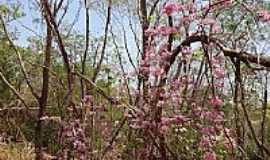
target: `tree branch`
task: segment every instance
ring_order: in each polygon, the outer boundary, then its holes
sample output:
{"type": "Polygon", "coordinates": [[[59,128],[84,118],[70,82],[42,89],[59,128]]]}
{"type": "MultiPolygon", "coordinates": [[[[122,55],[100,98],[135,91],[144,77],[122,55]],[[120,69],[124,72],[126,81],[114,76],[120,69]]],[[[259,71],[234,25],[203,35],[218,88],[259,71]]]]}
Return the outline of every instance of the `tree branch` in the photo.
{"type": "Polygon", "coordinates": [[[105,33],[104,33],[105,35],[102,48],[101,53],[101,57],[94,72],[92,79],[93,82],[95,82],[97,78],[97,76],[100,71],[101,67],[105,54],[106,47],[107,43],[108,34],[110,21],[111,21],[111,8],[112,0],[109,0],[109,2],[107,10],[107,16],[105,28],[105,33]]]}
{"type": "Polygon", "coordinates": [[[49,27],[53,30],[54,34],[55,34],[59,49],[63,58],[63,59],[65,66],[68,76],[67,74],[68,84],[69,92],[71,92],[72,88],[72,84],[71,69],[68,57],[68,55],[65,49],[63,40],[58,29],[58,27],[52,13],[48,3],[46,0],[41,0],[43,11],[44,12],[44,16],[49,27]]]}
{"type": "Polygon", "coordinates": [[[11,39],[7,30],[3,17],[0,14],[0,20],[2,24],[3,29],[6,37],[9,43],[13,49],[14,50],[19,62],[19,64],[21,68],[21,70],[28,86],[29,87],[32,94],[36,99],[37,100],[39,100],[39,96],[38,95],[35,91],[32,85],[28,76],[25,68],[24,65],[22,58],[20,53],[11,39]]]}
{"type": "Polygon", "coordinates": [[[220,49],[221,49],[225,56],[233,58],[238,58],[242,61],[246,63],[247,62],[249,62],[266,67],[270,67],[270,57],[265,56],[261,56],[259,60],[256,54],[255,54],[244,51],[242,51],[235,49],[231,49],[224,46],[218,39],[207,37],[209,36],[203,35],[195,35],[189,37],[185,40],[172,51],[172,55],[169,61],[170,65],[168,65],[165,69],[165,70],[167,74],[170,69],[171,65],[175,62],[176,58],[180,52],[182,47],[185,46],[189,45],[196,42],[208,43],[211,42],[215,43],[218,47],[220,49]]]}
{"type": "Polygon", "coordinates": [[[5,83],[18,98],[23,104],[26,108],[28,112],[29,108],[29,107],[26,103],[24,99],[20,94],[9,82],[5,77],[1,71],[0,72],[0,78],[2,79],[3,83],[5,83]]]}

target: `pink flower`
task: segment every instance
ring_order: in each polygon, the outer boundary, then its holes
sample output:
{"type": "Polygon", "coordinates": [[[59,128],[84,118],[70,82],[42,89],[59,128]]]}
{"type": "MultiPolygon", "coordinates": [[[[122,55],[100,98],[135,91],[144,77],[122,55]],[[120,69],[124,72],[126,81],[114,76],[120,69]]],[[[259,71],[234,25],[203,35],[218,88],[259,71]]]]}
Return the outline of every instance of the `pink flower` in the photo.
{"type": "Polygon", "coordinates": [[[257,12],[259,19],[263,21],[263,22],[270,21],[270,13],[266,10],[262,10],[257,12]]]}
{"type": "Polygon", "coordinates": [[[187,119],[185,116],[181,115],[175,115],[174,117],[174,121],[176,124],[180,124],[184,123],[187,119]]]}
{"type": "Polygon", "coordinates": [[[167,36],[171,34],[176,34],[177,33],[177,29],[175,27],[161,26],[157,28],[158,33],[164,36],[167,36]]]}
{"type": "Polygon", "coordinates": [[[214,74],[215,78],[219,79],[224,78],[225,74],[225,71],[221,68],[217,68],[215,69],[214,70],[214,74]]]}
{"type": "Polygon", "coordinates": [[[166,4],[166,5],[163,9],[162,13],[169,15],[168,16],[175,12],[179,12],[179,11],[183,10],[183,6],[177,3],[170,3],[166,4]]]}
{"type": "Polygon", "coordinates": [[[183,56],[190,55],[192,52],[191,47],[185,46],[183,47],[182,47],[181,51],[183,56]]]}
{"type": "Polygon", "coordinates": [[[203,136],[200,142],[199,146],[205,149],[207,149],[211,147],[212,145],[208,137],[204,136],[203,136]]]}
{"type": "Polygon", "coordinates": [[[201,129],[201,133],[205,135],[212,135],[216,132],[215,131],[213,127],[204,127],[201,129]]]}
{"type": "Polygon", "coordinates": [[[217,124],[222,124],[220,123],[224,122],[224,116],[220,114],[217,114],[216,117],[213,117],[213,121],[217,124]]]}
{"type": "Polygon", "coordinates": [[[166,134],[169,130],[169,126],[165,125],[163,125],[162,127],[161,125],[160,132],[162,134],[166,134]]]}
{"type": "Polygon", "coordinates": [[[161,124],[167,126],[171,124],[172,122],[172,118],[164,117],[162,117],[161,120],[161,124]]]}
{"type": "Polygon", "coordinates": [[[213,111],[204,111],[202,112],[201,113],[200,118],[203,119],[213,122],[217,124],[219,124],[224,121],[224,116],[223,112],[213,111]]]}
{"type": "Polygon", "coordinates": [[[161,120],[161,124],[164,125],[168,125],[166,126],[173,124],[181,124],[183,123],[188,119],[182,115],[176,115],[173,117],[162,117],[161,120]]]}
{"type": "Polygon", "coordinates": [[[161,101],[158,101],[157,106],[160,107],[164,106],[165,102],[163,100],[159,100],[161,101]]]}
{"type": "Polygon", "coordinates": [[[186,15],[181,18],[180,24],[183,25],[187,25],[193,21],[197,18],[197,15],[193,13],[194,14],[191,14],[187,16],[186,15]]]}
{"type": "Polygon", "coordinates": [[[228,135],[230,135],[232,131],[228,128],[224,128],[224,132],[228,135]]]}
{"type": "Polygon", "coordinates": [[[211,18],[207,18],[203,19],[201,23],[204,25],[213,25],[217,23],[215,19],[211,18]]]}
{"type": "Polygon", "coordinates": [[[215,33],[219,33],[223,30],[221,28],[218,24],[214,24],[212,28],[212,32],[215,33]]]}
{"type": "Polygon", "coordinates": [[[196,5],[192,2],[187,3],[184,7],[185,9],[186,10],[190,12],[188,13],[192,13],[196,12],[196,5]]]}
{"type": "Polygon", "coordinates": [[[161,61],[165,61],[169,60],[171,56],[171,52],[169,52],[166,50],[160,53],[160,59],[161,61]]]}
{"type": "Polygon", "coordinates": [[[152,125],[151,124],[149,121],[142,121],[142,125],[141,123],[142,127],[142,128],[146,128],[152,125]]]}
{"type": "Polygon", "coordinates": [[[217,160],[217,157],[215,153],[213,152],[206,152],[204,155],[203,160],[217,160]]]}
{"type": "Polygon", "coordinates": [[[214,85],[219,88],[223,88],[224,86],[224,82],[222,81],[218,82],[214,82],[216,83],[214,85]]]}
{"type": "Polygon", "coordinates": [[[136,129],[143,129],[147,128],[151,126],[151,123],[148,121],[143,120],[139,119],[133,119],[131,124],[130,127],[136,129]]]}
{"type": "Polygon", "coordinates": [[[145,53],[145,61],[150,61],[154,59],[156,55],[155,56],[155,51],[153,47],[147,47],[145,53]]]}
{"type": "Polygon", "coordinates": [[[211,60],[212,66],[217,68],[218,66],[219,68],[220,64],[222,64],[224,60],[224,57],[220,55],[216,56],[214,56],[211,60]]]}
{"type": "Polygon", "coordinates": [[[160,35],[167,36],[171,34],[176,34],[178,32],[177,28],[173,27],[165,26],[160,26],[156,28],[150,28],[145,31],[146,35],[151,36],[155,36],[160,35]]]}
{"type": "Polygon", "coordinates": [[[139,70],[142,75],[148,75],[150,72],[150,68],[149,67],[141,66],[140,65],[139,70]]]}
{"type": "Polygon", "coordinates": [[[224,147],[229,150],[233,150],[236,146],[237,148],[237,145],[234,139],[230,137],[228,138],[230,139],[226,138],[226,140],[224,142],[224,147]]]}
{"type": "Polygon", "coordinates": [[[83,98],[82,102],[86,104],[87,105],[91,105],[92,100],[93,102],[93,97],[91,95],[87,95],[83,98]]]}
{"type": "Polygon", "coordinates": [[[210,104],[214,106],[218,106],[222,105],[223,102],[222,101],[218,96],[214,96],[216,97],[212,97],[210,100],[210,104]]]}
{"type": "Polygon", "coordinates": [[[151,36],[155,36],[159,33],[158,32],[155,28],[149,28],[145,31],[146,35],[151,36]]]}
{"type": "Polygon", "coordinates": [[[153,67],[152,69],[151,67],[151,72],[152,72],[154,76],[160,76],[164,75],[165,71],[163,68],[157,67],[153,67]]]}

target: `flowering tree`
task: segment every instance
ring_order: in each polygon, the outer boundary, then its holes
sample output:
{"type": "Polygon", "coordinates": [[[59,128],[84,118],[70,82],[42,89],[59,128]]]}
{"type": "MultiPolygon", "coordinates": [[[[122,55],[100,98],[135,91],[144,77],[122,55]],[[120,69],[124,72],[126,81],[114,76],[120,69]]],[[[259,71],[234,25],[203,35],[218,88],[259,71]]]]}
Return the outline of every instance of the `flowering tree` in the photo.
{"type": "MultiPolygon", "coordinates": [[[[227,113],[223,111],[225,105],[223,101],[231,96],[225,92],[229,81],[226,77],[227,62],[229,58],[235,66],[236,70],[236,85],[235,91],[240,90],[241,98],[240,102],[246,118],[249,128],[253,130],[251,123],[246,112],[244,98],[244,90],[240,73],[241,71],[237,69],[242,61],[249,66],[253,63],[267,67],[269,65],[261,61],[253,54],[246,52],[244,45],[249,41],[241,42],[247,37],[241,37],[231,45],[228,42],[239,26],[240,31],[244,29],[240,24],[235,24],[233,31],[229,30],[223,23],[227,21],[228,11],[234,12],[232,8],[242,9],[245,14],[251,14],[253,20],[247,20],[243,16],[241,21],[247,21],[250,23],[269,23],[269,12],[264,10],[258,6],[249,7],[245,2],[226,0],[220,0],[218,1],[201,2],[188,1],[183,3],[173,2],[169,2],[165,3],[160,16],[152,26],[149,22],[144,32],[144,52],[138,70],[143,82],[142,90],[139,88],[137,95],[137,111],[135,115],[129,116],[131,127],[139,130],[144,133],[142,135],[152,140],[152,142],[147,141],[143,155],[153,156],[153,146],[157,151],[158,155],[163,159],[168,159],[168,157],[191,159],[232,159],[243,156],[239,151],[238,147],[241,146],[241,139],[230,125],[230,120],[225,118],[227,113]],[[170,148],[171,144],[180,139],[183,141],[177,149],[170,148]],[[163,22],[168,18],[168,22],[163,22]],[[226,46],[232,46],[232,49],[226,46]],[[172,68],[176,64],[176,68],[172,68]]],[[[259,142],[254,133],[252,133],[258,148],[269,155],[269,150],[259,142]]],[[[236,97],[240,93],[236,93],[236,97]]]]}
{"type": "MultiPolygon", "coordinates": [[[[138,52],[137,59],[128,46],[130,37],[127,33],[126,25],[122,24],[124,44],[119,44],[118,39],[122,34],[113,31],[115,21],[116,9],[124,1],[98,1],[94,3],[84,0],[82,4],[85,8],[85,44],[82,35],[74,36],[77,41],[69,40],[71,29],[67,32],[60,27],[70,5],[68,1],[63,0],[55,1],[40,0],[37,6],[40,10],[47,29],[44,54],[21,57],[22,51],[18,48],[10,37],[7,28],[7,16],[0,16],[1,26],[0,33],[4,40],[4,44],[9,43],[16,54],[22,74],[22,87],[14,87],[0,68],[0,78],[27,110],[27,115],[35,121],[34,138],[36,159],[43,159],[49,157],[45,152],[55,155],[50,158],[65,159],[75,158],[80,159],[159,159],[164,160],[175,159],[201,159],[206,160],[231,159],[245,159],[249,157],[268,159],[270,155],[267,131],[267,98],[267,77],[270,60],[268,56],[263,55],[268,48],[270,14],[268,10],[269,2],[260,1],[224,0],[185,0],[181,1],[171,0],[140,0],[134,5],[134,1],[126,1],[124,8],[133,16],[129,25],[132,31],[138,52]],[[104,34],[98,44],[91,44],[90,22],[91,8],[96,3],[101,6],[106,6],[104,29],[104,34]],[[137,33],[133,28],[132,24],[138,17],[141,33],[137,33]],[[260,125],[254,126],[253,117],[259,109],[260,125]],[[54,142],[49,142],[45,134],[52,126],[56,128],[53,133],[48,134],[54,142]],[[43,58],[43,65],[39,66],[40,60],[29,62],[30,57],[43,58]],[[29,111],[31,105],[38,106],[37,114],[29,111]],[[36,66],[42,67],[40,72],[36,66]],[[123,55],[127,51],[127,58],[123,55]],[[31,94],[31,98],[24,98],[31,94]],[[27,100],[33,98],[35,102],[27,100]],[[51,143],[56,143],[50,148],[51,143]],[[131,67],[135,71],[129,71],[131,67]],[[48,105],[54,106],[48,109],[48,105]],[[129,63],[125,63],[126,58],[129,63]]],[[[36,51],[30,47],[31,53],[36,51]]],[[[31,136],[27,140],[32,141],[31,136]]]]}

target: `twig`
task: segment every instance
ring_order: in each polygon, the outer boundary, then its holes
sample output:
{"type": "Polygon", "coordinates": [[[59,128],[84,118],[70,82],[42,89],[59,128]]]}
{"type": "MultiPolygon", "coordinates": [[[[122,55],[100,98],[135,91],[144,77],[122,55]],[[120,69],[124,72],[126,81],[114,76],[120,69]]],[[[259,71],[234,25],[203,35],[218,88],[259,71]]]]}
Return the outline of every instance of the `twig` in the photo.
{"type": "Polygon", "coordinates": [[[32,94],[36,99],[37,101],[39,100],[39,96],[38,95],[35,91],[32,85],[31,84],[30,80],[28,76],[25,68],[24,65],[22,58],[20,53],[11,39],[7,30],[3,17],[0,14],[0,20],[2,24],[2,25],[5,35],[11,46],[15,52],[19,62],[21,69],[22,72],[28,86],[29,87],[32,94]]]}
{"type": "Polygon", "coordinates": [[[108,36],[109,26],[111,19],[111,10],[112,0],[109,0],[109,2],[107,10],[107,16],[105,28],[105,33],[103,34],[105,34],[102,48],[101,52],[101,56],[96,68],[95,67],[94,73],[92,79],[93,82],[95,82],[97,78],[99,71],[100,73],[102,63],[104,59],[106,47],[107,45],[107,40],[108,36]]]}
{"type": "Polygon", "coordinates": [[[112,104],[120,104],[120,102],[116,99],[112,97],[107,95],[103,89],[102,89],[98,86],[91,80],[86,77],[80,73],[78,72],[74,72],[72,73],[78,76],[87,82],[93,86],[91,87],[94,87],[101,96],[102,96],[112,104]]]}

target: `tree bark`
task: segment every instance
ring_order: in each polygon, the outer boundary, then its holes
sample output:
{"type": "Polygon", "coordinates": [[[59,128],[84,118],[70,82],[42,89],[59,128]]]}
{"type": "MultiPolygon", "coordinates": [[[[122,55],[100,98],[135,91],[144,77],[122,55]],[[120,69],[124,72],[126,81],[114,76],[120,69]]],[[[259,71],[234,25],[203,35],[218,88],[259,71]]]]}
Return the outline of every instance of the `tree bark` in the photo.
{"type": "Polygon", "coordinates": [[[48,99],[49,89],[49,82],[50,76],[49,71],[51,60],[52,37],[52,31],[50,27],[47,27],[47,28],[46,47],[44,53],[44,66],[46,67],[43,67],[43,80],[42,91],[41,96],[39,100],[39,108],[37,120],[37,124],[35,132],[36,132],[35,139],[36,158],[38,160],[42,159],[42,142],[43,138],[42,131],[42,122],[41,118],[44,116],[44,112],[46,108],[48,99]]]}
{"type": "MultiPolygon", "coordinates": [[[[85,65],[88,52],[89,48],[89,39],[90,29],[89,31],[90,22],[89,9],[86,5],[85,7],[85,19],[86,17],[85,22],[86,24],[85,28],[86,26],[85,35],[85,49],[82,61],[82,70],[81,72],[83,76],[85,73],[85,65]]],[[[81,77],[80,84],[81,82],[81,98],[83,99],[85,95],[84,88],[84,81],[81,77]]],[[[88,0],[85,0],[85,6],[87,2],[87,1],[88,0]]]]}

